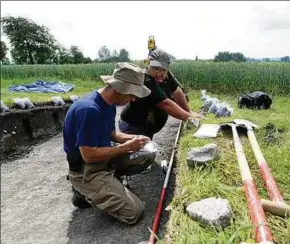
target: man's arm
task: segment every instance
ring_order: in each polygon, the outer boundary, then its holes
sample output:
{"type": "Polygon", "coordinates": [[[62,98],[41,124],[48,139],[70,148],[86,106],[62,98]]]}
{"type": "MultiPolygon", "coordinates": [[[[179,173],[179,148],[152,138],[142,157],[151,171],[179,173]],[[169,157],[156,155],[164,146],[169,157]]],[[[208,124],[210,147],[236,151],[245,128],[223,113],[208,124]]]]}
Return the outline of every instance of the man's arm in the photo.
{"type": "Polygon", "coordinates": [[[129,152],[135,152],[140,150],[148,142],[148,138],[143,136],[144,137],[135,137],[131,139],[126,141],[125,143],[118,145],[115,147],[95,147],[81,146],[79,147],[82,157],[86,163],[90,163],[95,162],[104,161],[121,154],[129,152]]]}
{"type": "Polygon", "coordinates": [[[111,137],[113,141],[119,143],[123,143],[135,137],[136,135],[131,134],[127,134],[119,131],[114,130],[111,134],[111,137]]]}
{"type": "Polygon", "coordinates": [[[122,144],[115,147],[103,147],[97,148],[99,147],[93,147],[83,146],[79,147],[82,157],[86,163],[96,162],[101,161],[109,160],[111,158],[120,154],[125,153],[130,151],[130,146],[125,144],[122,144]]]}
{"type": "Polygon", "coordinates": [[[180,87],[178,87],[173,93],[173,97],[177,104],[186,111],[189,112],[190,112],[190,109],[188,103],[184,94],[180,87]]]}
{"type": "Polygon", "coordinates": [[[191,113],[185,110],[173,101],[167,98],[168,99],[163,100],[161,103],[157,104],[157,107],[163,110],[164,110],[170,115],[175,118],[182,120],[187,120],[191,115],[191,113]]]}

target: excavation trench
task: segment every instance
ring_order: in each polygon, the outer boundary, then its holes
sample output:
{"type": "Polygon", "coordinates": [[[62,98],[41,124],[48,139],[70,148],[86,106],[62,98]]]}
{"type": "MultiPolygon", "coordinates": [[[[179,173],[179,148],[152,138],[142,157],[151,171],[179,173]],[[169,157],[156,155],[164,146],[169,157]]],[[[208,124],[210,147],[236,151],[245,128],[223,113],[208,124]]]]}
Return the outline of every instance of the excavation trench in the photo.
{"type": "MultiPolygon", "coordinates": [[[[1,226],[1,237],[4,244],[21,243],[103,243],[108,243],[134,244],[148,239],[150,235],[149,229],[152,225],[165,176],[159,164],[161,160],[165,159],[169,161],[178,127],[179,121],[170,117],[166,125],[153,139],[159,145],[160,151],[157,156],[156,162],[150,173],[133,176],[130,183],[131,190],[145,202],[146,208],[145,214],[139,223],[133,226],[127,226],[104,213],[93,209],[77,209],[71,203],[72,192],[70,182],[66,180],[67,171],[68,167],[62,147],[63,143],[61,132],[61,127],[67,108],[57,108],[48,106],[28,111],[21,111],[1,116],[1,226]]],[[[169,203],[173,196],[175,184],[175,166],[171,174],[164,208],[169,203]]],[[[169,215],[168,211],[163,211],[160,228],[158,236],[162,238],[166,230],[169,215]]],[[[117,121],[121,108],[118,108],[117,121]]]]}

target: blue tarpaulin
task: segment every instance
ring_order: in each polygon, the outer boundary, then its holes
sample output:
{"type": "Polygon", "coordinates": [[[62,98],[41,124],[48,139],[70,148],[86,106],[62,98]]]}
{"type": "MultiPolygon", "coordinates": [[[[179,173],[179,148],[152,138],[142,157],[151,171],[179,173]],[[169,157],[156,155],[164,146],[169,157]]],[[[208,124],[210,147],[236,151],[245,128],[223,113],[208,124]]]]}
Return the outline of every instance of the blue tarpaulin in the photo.
{"type": "Polygon", "coordinates": [[[62,82],[48,82],[41,80],[39,80],[31,84],[15,85],[9,87],[8,89],[9,91],[18,92],[33,92],[50,93],[48,92],[55,93],[66,93],[68,92],[74,88],[74,85],[69,84],[62,82]]]}

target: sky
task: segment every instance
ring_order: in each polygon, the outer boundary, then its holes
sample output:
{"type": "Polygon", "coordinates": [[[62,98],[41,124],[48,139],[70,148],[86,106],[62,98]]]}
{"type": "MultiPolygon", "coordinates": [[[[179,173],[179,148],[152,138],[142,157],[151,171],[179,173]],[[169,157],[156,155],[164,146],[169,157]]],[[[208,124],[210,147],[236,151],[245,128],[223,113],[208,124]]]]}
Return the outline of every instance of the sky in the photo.
{"type": "MultiPolygon", "coordinates": [[[[26,17],[49,28],[55,39],[68,48],[72,45],[78,45],[85,55],[95,59],[100,47],[105,45],[111,50],[124,48],[128,50],[132,60],[144,59],[148,56],[147,42],[150,35],[154,35],[157,46],[179,59],[195,59],[196,55],[201,59],[211,59],[220,51],[241,52],[247,57],[255,58],[274,57],[282,57],[290,54],[290,2],[283,1],[185,1],[73,1],[1,1],[1,17],[8,15],[26,17]]],[[[5,37],[1,35],[1,40],[8,42],[5,37]]]]}

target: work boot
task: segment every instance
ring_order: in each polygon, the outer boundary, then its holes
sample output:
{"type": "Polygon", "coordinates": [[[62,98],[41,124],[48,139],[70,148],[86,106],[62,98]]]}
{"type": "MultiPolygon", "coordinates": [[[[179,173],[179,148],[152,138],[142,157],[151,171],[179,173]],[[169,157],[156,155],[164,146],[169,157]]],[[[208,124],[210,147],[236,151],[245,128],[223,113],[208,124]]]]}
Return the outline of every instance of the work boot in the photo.
{"type": "Polygon", "coordinates": [[[91,208],[92,207],[86,200],[84,196],[73,188],[72,187],[73,192],[73,196],[71,200],[73,205],[76,207],[83,209],[87,208],[91,208]]]}

